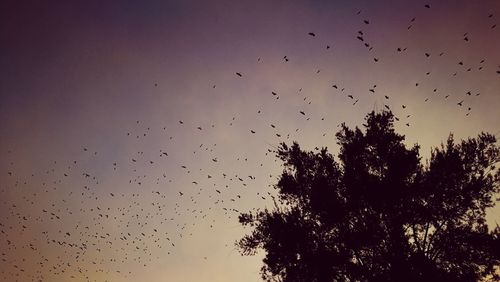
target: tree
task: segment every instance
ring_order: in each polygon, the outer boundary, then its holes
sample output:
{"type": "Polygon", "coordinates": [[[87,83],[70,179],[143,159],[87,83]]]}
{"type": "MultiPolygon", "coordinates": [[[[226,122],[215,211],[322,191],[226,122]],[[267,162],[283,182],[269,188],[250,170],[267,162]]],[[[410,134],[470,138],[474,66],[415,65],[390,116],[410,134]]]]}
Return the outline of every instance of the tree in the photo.
{"type": "Polygon", "coordinates": [[[433,150],[429,161],[423,164],[419,155],[419,145],[407,148],[403,142],[405,137],[394,132],[392,112],[372,113],[366,116],[365,132],[358,128],[352,130],[344,124],[336,135],[340,149],[337,162],[325,147],[316,153],[303,151],[296,142],[291,146],[281,143],[276,155],[284,162],[284,170],[275,188],[278,194],[271,209],[239,214],[240,224],[251,227],[252,231],[236,243],[243,255],[252,255],[262,248],[265,252],[261,274],[264,281],[446,281],[478,281],[487,277],[497,280],[500,257],[500,227],[489,230],[485,218],[486,208],[494,206],[493,196],[499,192],[500,174],[495,165],[500,161],[500,150],[493,135],[482,133],[476,138],[470,138],[455,144],[452,134],[444,145],[433,150]]]}

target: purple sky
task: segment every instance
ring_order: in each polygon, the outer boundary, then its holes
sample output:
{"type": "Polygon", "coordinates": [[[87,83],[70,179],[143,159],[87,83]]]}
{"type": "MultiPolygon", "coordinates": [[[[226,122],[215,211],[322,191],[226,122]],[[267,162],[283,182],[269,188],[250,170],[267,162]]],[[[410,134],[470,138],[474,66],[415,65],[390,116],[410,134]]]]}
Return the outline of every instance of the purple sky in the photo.
{"type": "MultiPolygon", "coordinates": [[[[241,257],[233,243],[245,233],[233,209],[244,211],[273,205],[269,195],[282,167],[270,151],[280,142],[298,141],[305,149],[326,146],[336,155],[334,135],[342,121],[351,126],[361,125],[367,112],[389,106],[400,120],[395,128],[405,136],[408,144],[420,143],[423,159],[452,132],[458,140],[486,131],[498,135],[500,128],[500,1],[184,1],[3,1],[0,5],[0,238],[0,280],[101,281],[258,281],[261,256],[241,257]]],[[[500,209],[489,212],[489,222],[499,221],[500,209]]]]}

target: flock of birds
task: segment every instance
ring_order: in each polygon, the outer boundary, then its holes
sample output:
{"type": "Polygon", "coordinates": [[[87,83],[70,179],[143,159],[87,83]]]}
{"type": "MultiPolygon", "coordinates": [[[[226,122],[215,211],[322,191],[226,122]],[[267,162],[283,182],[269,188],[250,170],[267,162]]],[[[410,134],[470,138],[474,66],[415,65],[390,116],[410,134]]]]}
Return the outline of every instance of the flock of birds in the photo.
{"type": "MultiPolygon", "coordinates": [[[[170,143],[176,142],[176,136],[170,135],[173,124],[160,128],[153,128],[138,120],[124,134],[129,142],[135,142],[139,149],[122,161],[113,161],[105,168],[97,168],[92,164],[99,159],[102,152],[82,144],[81,155],[67,160],[52,161],[45,169],[27,173],[16,165],[16,152],[8,151],[4,158],[10,160],[8,170],[3,172],[0,194],[0,281],[53,281],[71,278],[93,282],[97,276],[112,280],[133,275],[128,266],[139,265],[147,267],[162,256],[175,256],[179,242],[202,230],[217,228],[218,220],[229,219],[235,222],[245,200],[255,206],[271,204],[275,196],[272,189],[255,190],[255,180],[260,177],[268,178],[270,188],[277,178],[268,169],[276,162],[274,145],[281,141],[290,142],[300,134],[301,128],[292,129],[277,122],[265,122],[276,142],[265,147],[261,156],[247,155],[243,152],[235,153],[232,159],[219,155],[224,149],[216,143],[200,144],[185,161],[171,156],[175,153],[168,150],[170,143]],[[141,147],[141,140],[161,135],[168,137],[164,148],[141,147]],[[111,184],[102,171],[129,176],[111,184]],[[244,172],[239,171],[239,167],[245,167],[244,172]]],[[[354,106],[366,95],[377,95],[385,109],[400,113],[394,119],[407,127],[411,126],[407,104],[391,104],[391,95],[379,94],[376,83],[364,93],[353,94],[341,81],[330,84],[334,92],[354,106]]],[[[455,104],[469,117],[472,110],[470,99],[480,99],[481,93],[470,90],[451,96],[436,88],[422,102],[427,102],[433,95],[455,104]]],[[[226,124],[194,125],[180,120],[176,121],[175,131],[186,131],[194,137],[218,127],[223,127],[227,130],[238,126],[239,117],[235,115],[226,124]]],[[[492,70],[486,58],[474,63],[458,59],[452,76],[470,72],[492,70]]],[[[352,38],[373,54],[378,53],[367,30],[359,30],[352,38]]],[[[324,116],[301,109],[295,114],[304,122],[326,121],[324,116]]],[[[432,60],[448,54],[434,51],[422,51],[422,59],[432,60]]],[[[279,100],[288,99],[288,95],[276,90],[269,93],[269,99],[279,100]]],[[[261,134],[256,125],[245,129],[249,137],[261,134]]],[[[304,40],[317,40],[321,36],[314,31],[304,35],[304,40]]],[[[395,53],[410,53],[410,47],[401,46],[393,48],[395,53]]],[[[463,44],[469,44],[475,35],[463,32],[463,44]]],[[[410,33],[418,23],[418,19],[410,18],[407,29],[410,33]]],[[[302,106],[310,105],[314,99],[300,95],[302,106]]],[[[245,80],[246,73],[239,71],[233,73],[236,79],[245,80]]],[[[495,16],[491,14],[486,17],[492,21],[489,29],[496,29],[495,16]]],[[[359,10],[360,23],[372,26],[371,20],[362,18],[359,10]]],[[[374,55],[371,63],[382,64],[384,59],[374,55]]],[[[289,63],[294,59],[286,55],[282,57],[283,63],[289,63]]],[[[261,109],[256,109],[256,117],[265,115],[261,109]]],[[[333,49],[332,45],[325,43],[325,50],[333,49]]],[[[500,66],[493,71],[500,75],[500,66]]],[[[433,74],[426,72],[422,79],[433,74]]],[[[424,9],[431,9],[431,5],[425,5],[424,9]]],[[[264,63],[261,57],[256,59],[260,63],[264,63]]],[[[324,138],[328,132],[320,132],[324,138]]],[[[301,87],[296,94],[303,93],[301,87]]]]}

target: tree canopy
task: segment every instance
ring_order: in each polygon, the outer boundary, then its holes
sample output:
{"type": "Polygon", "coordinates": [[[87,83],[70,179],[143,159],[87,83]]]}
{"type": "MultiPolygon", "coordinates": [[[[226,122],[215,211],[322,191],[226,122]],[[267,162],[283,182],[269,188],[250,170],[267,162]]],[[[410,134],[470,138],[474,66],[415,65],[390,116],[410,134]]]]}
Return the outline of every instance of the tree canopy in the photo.
{"type": "Polygon", "coordinates": [[[482,279],[499,279],[500,253],[500,227],[489,228],[485,220],[487,208],[495,205],[494,195],[499,192],[500,174],[495,165],[500,161],[500,149],[494,136],[486,133],[456,143],[451,134],[445,144],[433,149],[429,160],[422,163],[418,145],[408,148],[403,142],[405,137],[394,132],[393,113],[385,111],[378,113],[372,112],[367,115],[363,130],[359,128],[351,129],[344,124],[336,136],[340,149],[337,159],[324,148],[316,152],[303,151],[297,143],[289,146],[282,142],[276,154],[284,162],[284,169],[276,186],[278,195],[272,208],[239,214],[239,222],[253,230],[236,243],[243,255],[253,255],[259,250],[266,251],[261,274],[265,281],[454,281],[478,281],[482,279]]]}

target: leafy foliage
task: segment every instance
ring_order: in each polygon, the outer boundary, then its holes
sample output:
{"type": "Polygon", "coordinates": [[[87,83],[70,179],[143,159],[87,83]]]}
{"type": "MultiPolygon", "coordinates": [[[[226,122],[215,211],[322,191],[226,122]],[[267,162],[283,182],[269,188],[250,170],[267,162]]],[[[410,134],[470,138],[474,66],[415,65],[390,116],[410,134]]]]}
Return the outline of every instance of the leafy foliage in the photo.
{"type": "Polygon", "coordinates": [[[499,192],[500,174],[495,165],[500,161],[500,150],[493,135],[484,133],[455,144],[452,134],[441,147],[433,149],[430,160],[424,165],[421,161],[418,144],[408,149],[403,143],[404,137],[394,132],[392,112],[372,113],[366,117],[365,132],[358,128],[351,129],[344,125],[336,136],[341,149],[337,161],[325,148],[316,153],[303,151],[296,142],[291,146],[282,143],[277,153],[285,168],[276,187],[279,196],[273,209],[241,214],[240,223],[253,229],[237,243],[243,255],[251,255],[261,248],[265,251],[264,265],[261,270],[262,278],[267,281],[476,281],[487,277],[497,280],[500,257],[500,226],[490,231],[485,220],[485,209],[494,205],[493,196],[499,192]]]}

